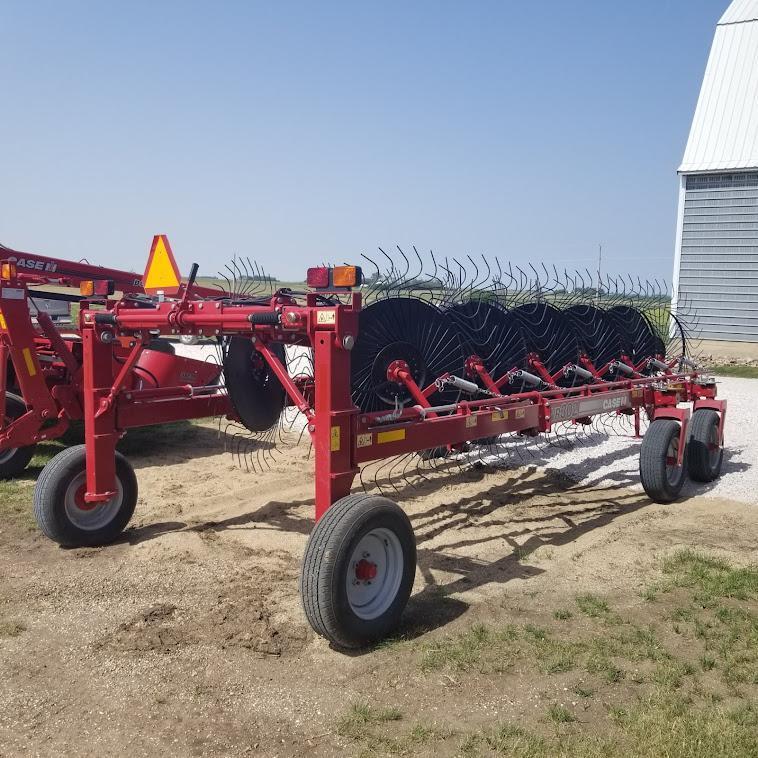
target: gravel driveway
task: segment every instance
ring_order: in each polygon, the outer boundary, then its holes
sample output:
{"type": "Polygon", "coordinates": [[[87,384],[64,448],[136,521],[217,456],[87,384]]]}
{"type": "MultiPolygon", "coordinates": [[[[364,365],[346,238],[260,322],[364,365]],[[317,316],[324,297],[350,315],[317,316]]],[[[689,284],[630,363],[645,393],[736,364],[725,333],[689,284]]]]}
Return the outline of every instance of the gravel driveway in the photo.
{"type": "MultiPolygon", "coordinates": [[[[620,425],[610,429],[602,427],[608,416],[598,417],[592,426],[584,428],[567,428],[550,436],[552,444],[546,445],[538,440],[524,449],[526,463],[530,456],[534,463],[556,470],[573,481],[601,485],[617,484],[626,486],[639,487],[638,452],[640,441],[630,436],[630,429],[622,429],[620,425]]],[[[724,377],[718,379],[718,397],[728,399],[726,426],[726,446],[722,475],[717,481],[706,485],[689,481],[685,485],[683,496],[699,495],[732,499],[758,504],[758,380],[724,377]]]]}

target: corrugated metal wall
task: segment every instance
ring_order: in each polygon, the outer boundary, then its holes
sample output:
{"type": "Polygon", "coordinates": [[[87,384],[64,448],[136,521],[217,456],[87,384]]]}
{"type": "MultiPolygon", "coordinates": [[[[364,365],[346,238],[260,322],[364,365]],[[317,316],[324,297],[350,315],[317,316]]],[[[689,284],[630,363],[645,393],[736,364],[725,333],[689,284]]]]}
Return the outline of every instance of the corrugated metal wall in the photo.
{"type": "Polygon", "coordinates": [[[679,275],[679,303],[698,315],[700,335],[703,339],[714,339],[758,342],[758,172],[686,175],[679,275]]]}

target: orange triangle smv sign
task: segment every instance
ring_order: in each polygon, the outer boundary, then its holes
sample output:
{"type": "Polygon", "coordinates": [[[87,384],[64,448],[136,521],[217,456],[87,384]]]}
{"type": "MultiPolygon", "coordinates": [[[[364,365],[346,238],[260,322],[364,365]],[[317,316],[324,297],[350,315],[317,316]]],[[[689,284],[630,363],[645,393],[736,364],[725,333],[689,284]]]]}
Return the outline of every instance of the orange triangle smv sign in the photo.
{"type": "Polygon", "coordinates": [[[152,244],[143,279],[145,292],[152,294],[162,291],[168,295],[176,294],[180,286],[180,273],[166,235],[155,235],[152,244]]]}

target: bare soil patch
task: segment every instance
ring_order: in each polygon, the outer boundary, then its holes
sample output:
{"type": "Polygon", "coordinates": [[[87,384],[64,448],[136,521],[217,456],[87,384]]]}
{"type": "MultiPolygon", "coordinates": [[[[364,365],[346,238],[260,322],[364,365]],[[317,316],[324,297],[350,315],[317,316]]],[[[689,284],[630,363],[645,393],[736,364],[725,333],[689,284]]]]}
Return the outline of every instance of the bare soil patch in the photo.
{"type": "MultiPolygon", "coordinates": [[[[352,657],[333,650],[305,624],[297,594],[299,563],[312,522],[312,464],[305,444],[282,451],[265,473],[246,473],[233,462],[213,428],[187,425],[126,444],[142,489],[135,520],[120,543],[102,549],[62,550],[42,538],[20,518],[18,496],[5,497],[15,516],[0,533],[0,755],[269,755],[449,754],[498,752],[496,732],[505,722],[530,729],[542,740],[557,730],[604,729],[611,709],[650,695],[657,679],[681,679],[686,690],[692,676],[675,668],[679,653],[688,659],[696,634],[692,617],[660,626],[677,607],[688,609],[692,598],[676,587],[656,602],[643,597],[661,574],[661,560],[691,545],[744,566],[757,560],[758,509],[755,505],[699,496],[670,506],[653,505],[625,479],[610,486],[575,483],[556,472],[525,465],[512,471],[483,467],[406,483],[390,496],[406,506],[417,534],[420,567],[399,639],[352,657]],[[653,626],[655,643],[674,658],[628,660],[629,636],[653,626]]],[[[756,697],[756,683],[747,680],[731,691],[712,687],[730,708],[756,697]]],[[[702,690],[724,667],[715,651],[714,675],[700,665],[697,684],[702,690]]],[[[516,736],[500,733],[504,751],[516,736]]],[[[17,491],[26,497],[32,482],[21,482],[17,491]]]]}

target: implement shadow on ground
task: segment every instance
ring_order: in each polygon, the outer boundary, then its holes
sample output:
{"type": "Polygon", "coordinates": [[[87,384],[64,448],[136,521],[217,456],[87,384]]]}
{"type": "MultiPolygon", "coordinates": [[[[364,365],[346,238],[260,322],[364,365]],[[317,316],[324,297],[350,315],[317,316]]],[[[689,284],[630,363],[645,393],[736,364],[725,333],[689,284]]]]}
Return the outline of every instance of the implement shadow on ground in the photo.
{"type": "MultiPolygon", "coordinates": [[[[417,537],[419,569],[424,579],[424,586],[410,599],[399,634],[406,638],[413,638],[447,625],[467,612],[470,603],[454,595],[493,583],[503,585],[518,579],[525,580],[544,573],[544,569],[529,564],[528,555],[539,547],[567,545],[595,529],[605,527],[619,517],[651,505],[644,493],[627,490],[636,478],[630,473],[620,473],[615,484],[600,487],[591,482],[572,483],[556,471],[539,471],[535,465],[508,472],[509,480],[487,485],[487,474],[504,473],[495,468],[481,466],[469,469],[457,477],[439,476],[411,486],[400,487],[394,498],[401,502],[403,493],[414,500],[409,515],[417,537]],[[470,483],[481,482],[482,487],[461,497],[454,492],[441,503],[423,507],[424,497],[455,484],[456,479],[470,483]],[[503,556],[490,561],[460,554],[462,550],[485,546],[503,541],[503,556]],[[571,499],[566,508],[549,501],[562,495],[571,499]],[[431,545],[436,540],[446,540],[444,545],[431,545]],[[529,514],[523,513],[524,503],[528,503],[529,514]]],[[[304,509],[313,507],[313,499],[301,499],[290,502],[271,501],[260,508],[225,519],[191,524],[172,522],[150,524],[127,531],[123,540],[134,544],[176,531],[194,532],[236,530],[254,527],[307,535],[313,527],[312,516],[303,514],[304,509]]],[[[598,467],[636,457],[636,448],[621,448],[589,458],[589,464],[598,467]]]]}

